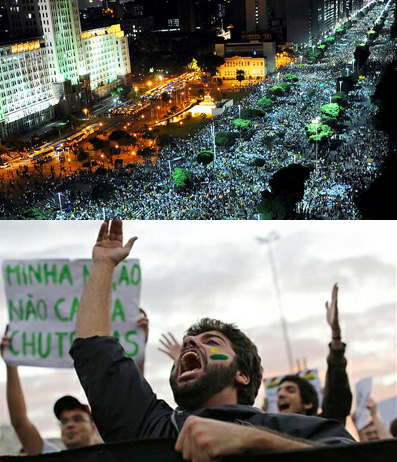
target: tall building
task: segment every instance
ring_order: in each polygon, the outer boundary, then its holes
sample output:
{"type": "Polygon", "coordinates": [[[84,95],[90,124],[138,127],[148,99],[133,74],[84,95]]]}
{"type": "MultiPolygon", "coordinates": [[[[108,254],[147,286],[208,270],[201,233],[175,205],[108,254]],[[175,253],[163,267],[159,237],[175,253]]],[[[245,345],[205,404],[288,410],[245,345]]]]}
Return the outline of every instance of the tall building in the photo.
{"type": "Polygon", "coordinates": [[[246,20],[245,31],[249,32],[258,31],[263,31],[268,29],[268,21],[267,0],[245,0],[246,12],[246,20]]]}
{"type": "Polygon", "coordinates": [[[183,32],[194,32],[196,29],[196,23],[195,4],[194,0],[178,0],[178,9],[180,30],[183,32]]]}
{"type": "Polygon", "coordinates": [[[78,6],[78,0],[37,0],[43,32],[46,47],[52,51],[50,58],[55,68],[56,82],[62,82],[70,79],[73,85],[78,84],[79,76],[86,74],[85,58],[81,31],[80,18],[78,6]]]}
{"type": "Polygon", "coordinates": [[[119,24],[113,26],[83,31],[82,36],[86,58],[86,70],[89,77],[91,90],[95,92],[98,97],[102,97],[109,93],[110,89],[119,78],[130,72],[131,68],[128,47],[128,42],[124,36],[119,24]]]}
{"type": "Polygon", "coordinates": [[[27,130],[54,118],[54,107],[57,102],[53,91],[54,73],[52,62],[48,58],[48,51],[43,40],[34,40],[8,45],[0,45],[0,133],[2,137],[14,132],[27,130]]]}
{"type": "Polygon", "coordinates": [[[9,39],[16,39],[38,37],[42,35],[38,5],[36,1],[28,0],[4,0],[5,6],[8,14],[9,34],[9,39]]]}
{"type": "Polygon", "coordinates": [[[363,0],[265,0],[268,29],[279,42],[282,41],[292,42],[296,44],[311,43],[315,43],[330,31],[335,29],[338,25],[346,20],[359,8],[363,6],[363,0]]]}
{"type": "Polygon", "coordinates": [[[102,97],[109,93],[126,74],[130,73],[130,63],[127,39],[121,29],[120,24],[83,31],[81,29],[78,5],[78,0],[37,0],[38,14],[43,35],[40,39],[25,41],[20,40],[0,47],[0,135],[4,136],[15,131],[23,131],[53,119],[56,109],[65,115],[81,109],[82,105],[90,104],[94,98],[102,97]]]}

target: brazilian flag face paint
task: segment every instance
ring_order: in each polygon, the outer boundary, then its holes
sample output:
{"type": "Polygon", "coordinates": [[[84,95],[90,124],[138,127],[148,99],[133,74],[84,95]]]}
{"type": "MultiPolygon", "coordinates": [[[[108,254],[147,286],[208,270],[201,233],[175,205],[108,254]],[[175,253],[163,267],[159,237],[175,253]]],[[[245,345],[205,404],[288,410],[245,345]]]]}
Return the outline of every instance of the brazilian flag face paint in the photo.
{"type": "Polygon", "coordinates": [[[229,359],[229,358],[221,349],[217,348],[211,348],[210,350],[211,356],[210,354],[210,359],[215,360],[220,360],[225,361],[229,359]]]}

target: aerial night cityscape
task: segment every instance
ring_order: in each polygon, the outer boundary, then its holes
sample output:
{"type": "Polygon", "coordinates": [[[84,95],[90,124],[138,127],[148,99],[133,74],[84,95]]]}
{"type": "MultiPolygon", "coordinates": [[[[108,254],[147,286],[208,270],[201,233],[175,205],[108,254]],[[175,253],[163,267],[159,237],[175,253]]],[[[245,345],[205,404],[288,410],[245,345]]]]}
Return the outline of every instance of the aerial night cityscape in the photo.
{"type": "Polygon", "coordinates": [[[397,215],[391,201],[395,187],[397,134],[396,53],[397,25],[395,0],[87,0],[3,0],[0,9],[0,213],[3,219],[85,220],[98,219],[177,220],[354,220],[393,219],[397,215]]]}

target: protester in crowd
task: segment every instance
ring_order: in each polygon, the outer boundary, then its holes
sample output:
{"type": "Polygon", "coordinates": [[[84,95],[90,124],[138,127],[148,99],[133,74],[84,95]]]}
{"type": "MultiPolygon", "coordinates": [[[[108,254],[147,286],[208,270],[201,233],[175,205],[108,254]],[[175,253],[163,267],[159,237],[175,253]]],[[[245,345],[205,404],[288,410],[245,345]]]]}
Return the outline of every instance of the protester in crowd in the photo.
{"type": "Polygon", "coordinates": [[[389,439],[393,438],[393,434],[388,430],[386,426],[383,422],[381,418],[375,401],[371,397],[367,401],[366,406],[370,413],[370,417],[371,421],[363,428],[358,431],[359,437],[361,442],[380,440],[385,439],[389,439]]]}
{"type": "Polygon", "coordinates": [[[305,415],[317,415],[318,407],[319,402],[317,392],[311,383],[298,375],[286,375],[280,382],[277,394],[277,405],[280,413],[293,413],[305,415]]]}
{"type": "MultiPolygon", "coordinates": [[[[341,329],[339,324],[338,305],[338,287],[335,283],[332,290],[331,303],[326,302],[326,315],[327,321],[331,328],[331,343],[329,344],[330,352],[327,359],[328,366],[321,417],[332,418],[340,421],[344,424],[351,408],[352,396],[346,371],[347,362],[344,355],[346,345],[341,340],[341,329]]],[[[307,415],[316,415],[319,404],[318,396],[314,387],[306,380],[296,375],[289,375],[284,377],[280,383],[278,391],[278,408],[280,413],[295,413],[307,415]]],[[[163,347],[158,349],[174,359],[178,356],[181,346],[172,334],[162,334],[160,341],[163,347]]]]}
{"type": "MultiPolygon", "coordinates": [[[[24,396],[20,380],[17,366],[13,366],[6,363],[7,377],[6,388],[8,409],[9,411],[11,423],[23,447],[20,454],[25,455],[32,455],[56,452],[61,451],[58,447],[52,443],[42,438],[37,428],[28,417],[24,396]]],[[[91,413],[88,406],[82,404],[75,398],[66,395],[55,403],[54,410],[56,416],[60,422],[61,426],[61,439],[67,450],[79,447],[88,446],[99,443],[100,439],[97,434],[97,430],[92,418],[91,413]]],[[[7,336],[7,329],[1,343],[1,354],[4,360],[3,354],[5,350],[10,344],[11,338],[7,336]]]]}
{"type": "MultiPolygon", "coordinates": [[[[352,399],[352,395],[346,370],[347,361],[344,355],[346,345],[342,342],[341,335],[341,330],[339,322],[338,303],[338,287],[335,283],[332,290],[331,303],[326,302],[326,313],[327,321],[331,328],[331,342],[329,345],[330,350],[327,360],[328,367],[326,377],[323,402],[322,403],[322,417],[335,419],[345,424],[346,418],[350,413],[352,399]]],[[[318,407],[318,399],[317,392],[311,384],[298,376],[288,375],[281,380],[278,392],[278,399],[277,403],[280,412],[285,413],[291,412],[308,415],[316,415],[318,407]]]]}
{"type": "Polygon", "coordinates": [[[175,411],[162,400],[158,400],[147,381],[143,378],[132,359],[127,357],[118,340],[110,336],[110,305],[111,283],[115,266],[128,256],[137,238],[132,238],[123,246],[122,221],[113,221],[109,230],[109,221],[102,224],[93,252],[93,263],[89,281],[85,286],[77,319],[76,338],[70,351],[78,375],[92,407],[94,419],[105,442],[164,437],[178,437],[175,448],[186,459],[194,461],[209,461],[225,455],[268,449],[294,449],[310,447],[318,443],[349,443],[354,441],[341,425],[334,421],[304,416],[269,415],[252,406],[262,379],[262,370],[256,346],[235,326],[206,318],[190,328],[184,337],[182,349],[171,370],[170,382],[178,407],[175,411]]]}

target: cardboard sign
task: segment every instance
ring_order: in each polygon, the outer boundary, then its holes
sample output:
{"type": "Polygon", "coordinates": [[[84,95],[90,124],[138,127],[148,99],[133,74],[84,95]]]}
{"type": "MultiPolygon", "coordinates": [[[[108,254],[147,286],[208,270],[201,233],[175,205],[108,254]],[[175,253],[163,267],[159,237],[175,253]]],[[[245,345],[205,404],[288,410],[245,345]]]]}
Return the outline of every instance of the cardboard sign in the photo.
{"type": "MultiPolygon", "coordinates": [[[[72,360],[68,352],[75,336],[76,319],[84,285],[88,280],[91,268],[91,260],[68,260],[48,260],[4,261],[3,272],[10,328],[8,333],[12,340],[4,355],[7,363],[13,365],[23,365],[62,368],[73,367],[72,360]]],[[[144,359],[144,343],[143,332],[135,326],[139,315],[139,307],[141,283],[141,269],[138,259],[129,259],[116,266],[113,278],[110,315],[112,326],[112,335],[119,338],[128,356],[133,357],[139,365],[144,359]]]]}
{"type": "Polygon", "coordinates": [[[355,389],[356,393],[356,420],[355,424],[358,430],[360,430],[367,426],[371,422],[370,411],[366,408],[366,403],[371,394],[372,384],[372,377],[367,377],[356,383],[355,389]]]}
{"type": "MultiPolygon", "coordinates": [[[[264,382],[265,386],[267,402],[268,405],[267,412],[272,413],[278,413],[279,411],[277,405],[277,392],[279,387],[280,381],[286,376],[286,375],[268,378],[264,378],[264,382]]],[[[313,385],[317,392],[319,400],[319,407],[321,407],[322,399],[323,397],[321,389],[321,383],[319,378],[317,369],[306,369],[301,371],[296,375],[298,375],[306,380],[313,385]]]]}

